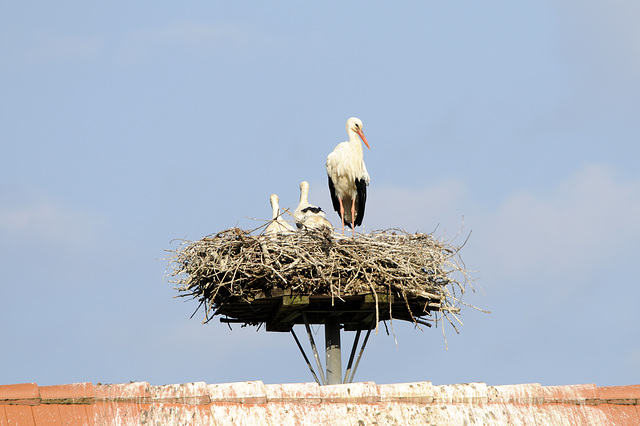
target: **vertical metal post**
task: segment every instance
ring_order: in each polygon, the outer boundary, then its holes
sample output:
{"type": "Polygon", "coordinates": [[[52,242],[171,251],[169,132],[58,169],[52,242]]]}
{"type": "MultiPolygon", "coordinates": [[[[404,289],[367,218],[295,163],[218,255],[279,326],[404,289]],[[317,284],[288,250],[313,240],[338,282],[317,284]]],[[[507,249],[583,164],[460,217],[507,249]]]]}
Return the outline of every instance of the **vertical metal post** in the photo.
{"type": "Polygon", "coordinates": [[[340,331],[341,324],[338,316],[331,316],[326,319],[325,324],[326,361],[327,380],[327,384],[341,384],[342,382],[340,331]]]}

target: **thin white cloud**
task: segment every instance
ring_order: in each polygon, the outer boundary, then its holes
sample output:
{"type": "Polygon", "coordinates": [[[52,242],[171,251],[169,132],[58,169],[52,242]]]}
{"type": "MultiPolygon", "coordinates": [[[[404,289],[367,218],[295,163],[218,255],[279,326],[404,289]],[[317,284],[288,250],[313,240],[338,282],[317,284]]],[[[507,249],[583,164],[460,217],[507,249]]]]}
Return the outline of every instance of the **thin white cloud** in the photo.
{"type": "Polygon", "coordinates": [[[229,42],[240,43],[246,40],[247,34],[235,26],[222,24],[207,24],[195,22],[178,22],[157,30],[139,34],[148,41],[169,42],[177,42],[185,44],[207,44],[225,42],[229,42]]]}
{"type": "Polygon", "coordinates": [[[104,220],[94,215],[90,215],[60,202],[52,200],[47,197],[34,195],[19,201],[11,200],[0,208],[0,235],[4,240],[19,244],[30,244],[34,242],[41,244],[52,244],[62,249],[66,248],[73,249],[95,243],[102,227],[104,226],[104,220]]]}
{"type": "Polygon", "coordinates": [[[578,170],[571,176],[546,191],[523,190],[510,194],[497,206],[482,205],[467,198],[469,192],[463,183],[453,180],[422,190],[401,189],[390,187],[377,188],[370,198],[365,219],[370,229],[397,227],[410,231],[430,232],[429,225],[440,225],[436,234],[450,240],[458,235],[463,215],[467,223],[463,232],[472,231],[470,243],[461,253],[468,266],[492,284],[537,281],[544,285],[554,285],[560,279],[576,284],[630,250],[636,250],[640,243],[640,180],[622,181],[610,168],[599,165],[589,165],[578,170]]]}
{"type": "Polygon", "coordinates": [[[252,37],[246,29],[229,24],[218,23],[218,24],[195,22],[188,22],[176,22],[157,28],[133,31],[125,37],[124,46],[119,50],[122,57],[130,60],[138,58],[146,54],[172,49],[208,49],[226,46],[238,48],[247,44],[252,37]]]}
{"type": "Polygon", "coordinates": [[[14,50],[13,55],[31,62],[59,62],[85,60],[97,58],[101,55],[110,55],[114,47],[116,55],[129,61],[137,60],[146,55],[169,51],[183,52],[195,49],[213,52],[213,48],[228,47],[237,49],[247,45],[253,37],[248,29],[225,23],[206,23],[190,22],[174,22],[161,27],[134,30],[128,33],[119,35],[91,35],[75,34],[67,35],[43,32],[32,34],[16,31],[6,34],[8,39],[15,40],[6,47],[14,50]]]}
{"type": "Polygon", "coordinates": [[[103,37],[97,36],[84,37],[80,36],[51,36],[41,37],[29,51],[26,56],[32,60],[41,61],[58,61],[81,60],[89,59],[97,57],[103,50],[105,45],[105,41],[103,37]]]}
{"type": "Polygon", "coordinates": [[[503,204],[486,218],[482,244],[486,253],[493,253],[492,260],[498,269],[512,278],[526,273],[538,275],[556,275],[581,277],[601,265],[612,261],[621,253],[636,246],[640,239],[640,223],[637,219],[640,215],[640,182],[622,182],[616,179],[612,171],[602,166],[587,166],[548,192],[543,194],[526,191],[511,195],[503,204]]]}
{"type": "Polygon", "coordinates": [[[423,190],[417,190],[393,187],[388,185],[370,190],[365,220],[365,225],[370,229],[400,228],[410,232],[416,231],[429,232],[436,227],[448,233],[457,232],[461,224],[460,205],[466,194],[466,189],[463,183],[450,179],[423,190]]]}

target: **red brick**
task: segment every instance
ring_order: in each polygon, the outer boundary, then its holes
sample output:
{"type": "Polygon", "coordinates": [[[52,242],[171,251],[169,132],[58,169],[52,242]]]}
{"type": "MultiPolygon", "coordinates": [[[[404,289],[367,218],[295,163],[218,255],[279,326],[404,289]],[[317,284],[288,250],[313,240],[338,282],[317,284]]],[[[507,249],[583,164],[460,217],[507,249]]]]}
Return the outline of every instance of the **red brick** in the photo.
{"type": "Polygon", "coordinates": [[[544,398],[546,402],[556,402],[560,403],[564,402],[571,403],[585,403],[586,400],[596,400],[598,397],[598,387],[594,384],[584,384],[582,385],[548,386],[542,387],[544,398]]]}
{"type": "Polygon", "coordinates": [[[209,389],[206,383],[202,382],[196,382],[177,385],[154,386],[149,389],[149,393],[154,400],[163,400],[181,403],[192,404],[207,404],[210,402],[209,389]]]}
{"type": "Polygon", "coordinates": [[[640,399],[640,385],[629,385],[625,386],[621,386],[599,387],[599,398],[603,400],[624,399],[640,399]]]}
{"type": "Polygon", "coordinates": [[[0,426],[6,426],[7,424],[7,419],[4,407],[3,405],[0,405],[0,426]]]}
{"type": "Polygon", "coordinates": [[[87,410],[89,417],[93,419],[94,423],[99,424],[109,424],[103,419],[113,418],[114,414],[113,413],[117,411],[115,403],[111,402],[96,402],[90,406],[90,410],[87,410]]]}
{"type": "Polygon", "coordinates": [[[43,405],[33,406],[32,408],[34,420],[37,425],[62,425],[62,419],[57,405],[51,405],[45,404],[43,405]]]}
{"type": "MultiPolygon", "coordinates": [[[[234,403],[257,404],[263,404],[267,402],[266,389],[264,385],[261,381],[251,381],[247,382],[243,382],[220,384],[207,385],[201,382],[191,384],[184,390],[179,391],[177,395],[201,395],[208,396],[201,403],[208,399],[212,403],[223,402],[234,403]],[[188,389],[190,393],[183,393],[188,389]]],[[[171,389],[177,385],[162,386],[160,389],[176,393],[171,389]]],[[[157,396],[163,396],[159,392],[157,396]]]]}
{"type": "Polygon", "coordinates": [[[604,425],[614,425],[616,424],[611,422],[611,412],[610,407],[606,404],[601,404],[597,405],[574,405],[579,409],[587,416],[588,421],[585,421],[581,424],[604,425]]]}
{"type": "MultiPolygon", "coordinates": [[[[316,382],[308,383],[294,384],[290,383],[282,384],[268,384],[264,386],[267,402],[296,402],[302,400],[306,403],[320,404],[322,401],[319,386],[316,382]]],[[[212,402],[216,400],[216,398],[212,398],[212,402]]]]}
{"type": "Polygon", "coordinates": [[[609,405],[611,415],[610,417],[611,423],[618,426],[633,425],[635,426],[640,424],[640,415],[635,405],[609,405]]]}
{"type": "Polygon", "coordinates": [[[149,409],[149,405],[143,404],[120,402],[109,402],[105,403],[97,403],[93,405],[94,410],[93,415],[93,420],[98,424],[139,424],[141,419],[141,411],[149,409]]]}
{"type": "Polygon", "coordinates": [[[387,384],[379,386],[381,402],[395,402],[418,403],[434,403],[436,392],[436,388],[431,382],[425,381],[427,382],[420,382],[393,384],[387,384]]]}
{"type": "Polygon", "coordinates": [[[146,382],[134,382],[136,383],[101,385],[97,385],[94,387],[96,399],[127,399],[144,398],[149,397],[149,384],[146,382]]]}
{"type": "Polygon", "coordinates": [[[445,385],[433,386],[434,394],[434,403],[487,403],[489,400],[489,389],[485,383],[465,383],[467,384],[445,385]]]}
{"type": "Polygon", "coordinates": [[[58,407],[63,425],[83,425],[92,424],[92,417],[88,415],[87,410],[88,405],[78,404],[71,404],[69,405],[58,405],[58,407]]]}
{"type": "Polygon", "coordinates": [[[319,388],[321,398],[323,402],[340,403],[376,403],[380,401],[379,391],[377,385],[373,382],[358,382],[360,383],[340,384],[323,386],[319,388]]]}
{"type": "Polygon", "coordinates": [[[0,400],[12,400],[35,399],[39,398],[38,388],[37,384],[33,383],[25,383],[23,384],[0,385],[0,400]]]}
{"type": "Polygon", "coordinates": [[[13,425],[26,426],[35,425],[34,417],[31,406],[23,405],[6,405],[4,406],[7,418],[7,425],[11,426],[13,425]]]}
{"type": "Polygon", "coordinates": [[[59,399],[63,400],[70,399],[77,399],[94,398],[94,389],[92,383],[77,383],[75,384],[44,386],[40,386],[40,397],[43,399],[59,399]]]}
{"type": "Polygon", "coordinates": [[[488,388],[489,402],[512,403],[530,404],[537,403],[542,403],[544,398],[544,392],[542,386],[536,383],[531,384],[511,385],[504,385],[494,386],[489,389],[488,388]]]}
{"type": "Polygon", "coordinates": [[[434,386],[429,382],[411,384],[377,385],[371,382],[318,387],[315,383],[297,384],[265,385],[261,382],[248,382],[208,385],[203,382],[151,387],[147,382],[125,384],[97,385],[82,383],[39,387],[33,383],[0,386],[0,426],[46,424],[58,425],[131,423],[135,424],[163,417],[169,420],[210,419],[214,416],[237,416],[236,420],[244,418],[256,420],[273,410],[273,414],[296,412],[302,417],[307,413],[313,412],[321,417],[324,409],[340,414],[348,404],[358,413],[366,415],[372,404],[384,412],[383,404],[401,410],[405,403],[408,411],[420,409],[414,405],[428,406],[439,403],[441,410],[432,411],[443,421],[466,416],[470,419],[488,420],[497,417],[513,424],[529,420],[543,424],[640,424],[640,385],[597,387],[592,384],[543,387],[537,384],[490,386],[483,384],[467,384],[434,386]]]}
{"type": "Polygon", "coordinates": [[[94,424],[93,420],[95,417],[95,413],[94,409],[96,405],[95,401],[93,404],[83,406],[84,408],[84,413],[82,413],[78,412],[78,415],[86,415],[87,419],[89,419],[90,420],[86,423],[89,424],[94,424]]]}

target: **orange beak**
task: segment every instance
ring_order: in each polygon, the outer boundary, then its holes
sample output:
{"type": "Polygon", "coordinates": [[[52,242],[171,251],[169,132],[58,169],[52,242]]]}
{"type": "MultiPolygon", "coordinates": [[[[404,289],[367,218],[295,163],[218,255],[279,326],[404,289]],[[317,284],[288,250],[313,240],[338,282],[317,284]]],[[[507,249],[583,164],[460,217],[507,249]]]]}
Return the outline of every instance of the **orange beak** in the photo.
{"type": "Polygon", "coordinates": [[[357,131],[358,134],[366,146],[370,149],[370,147],[364,134],[362,131],[357,131]]]}

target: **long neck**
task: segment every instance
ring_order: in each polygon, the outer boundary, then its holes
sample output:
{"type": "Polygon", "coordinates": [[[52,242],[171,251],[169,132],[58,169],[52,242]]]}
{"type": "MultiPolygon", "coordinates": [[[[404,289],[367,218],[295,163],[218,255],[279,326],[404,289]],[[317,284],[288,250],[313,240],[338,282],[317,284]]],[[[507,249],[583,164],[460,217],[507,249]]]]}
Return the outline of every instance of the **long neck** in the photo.
{"type": "Polygon", "coordinates": [[[303,185],[302,187],[301,185],[300,200],[300,204],[303,205],[308,205],[308,194],[309,190],[308,186],[303,185]]]}
{"type": "Polygon", "coordinates": [[[272,219],[274,219],[274,220],[278,217],[279,213],[279,203],[274,200],[271,201],[272,211],[272,219]]]}
{"type": "Polygon", "coordinates": [[[348,130],[349,142],[353,149],[357,151],[361,157],[363,151],[362,142],[357,132],[353,130],[350,129],[348,130]]]}

